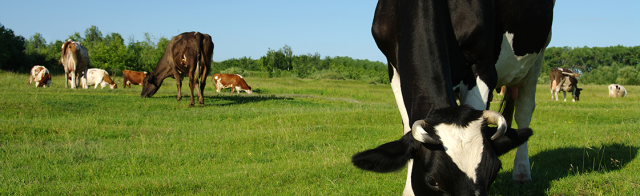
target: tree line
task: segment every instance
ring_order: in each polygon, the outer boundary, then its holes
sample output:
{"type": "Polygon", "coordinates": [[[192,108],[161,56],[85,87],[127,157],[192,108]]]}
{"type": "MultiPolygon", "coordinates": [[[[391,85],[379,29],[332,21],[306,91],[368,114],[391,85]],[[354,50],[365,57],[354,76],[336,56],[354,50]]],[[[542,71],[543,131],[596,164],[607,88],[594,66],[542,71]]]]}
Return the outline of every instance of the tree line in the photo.
{"type": "Polygon", "coordinates": [[[549,83],[548,73],[555,67],[568,68],[584,75],[578,79],[581,84],[613,84],[615,83],[625,85],[640,85],[640,46],[627,47],[618,45],[619,46],[599,47],[578,47],[574,48],[568,47],[550,47],[545,50],[543,65],[541,71],[541,75],[539,79],[539,83],[549,83]]]}
{"type": "MultiPolygon", "coordinates": [[[[294,55],[291,47],[286,45],[276,50],[269,48],[266,54],[255,60],[250,57],[233,58],[212,63],[212,73],[229,73],[260,77],[289,77],[319,79],[342,79],[365,80],[374,83],[389,83],[387,65],[383,62],[355,59],[344,56],[326,57],[322,58],[319,53],[294,55]]],[[[616,83],[626,85],[640,85],[640,46],[627,47],[618,45],[607,47],[550,47],[546,49],[538,83],[542,84],[549,83],[548,74],[550,70],[556,67],[568,68],[584,75],[578,79],[583,84],[609,84],[616,83]]],[[[111,72],[120,72],[125,69],[140,71],[151,71],[156,65],[162,56],[169,39],[162,37],[157,38],[148,33],[144,34],[143,40],[139,41],[130,36],[126,42],[119,33],[110,33],[104,36],[97,26],[91,26],[85,30],[83,35],[77,32],[66,38],[81,42],[89,52],[91,67],[101,68],[111,72]]],[[[19,35],[15,35],[13,31],[0,24],[0,69],[27,73],[33,65],[45,65],[52,73],[63,73],[63,68],[58,62],[60,55],[60,49],[64,40],[58,40],[47,42],[40,33],[36,33],[27,39],[19,35]]]]}

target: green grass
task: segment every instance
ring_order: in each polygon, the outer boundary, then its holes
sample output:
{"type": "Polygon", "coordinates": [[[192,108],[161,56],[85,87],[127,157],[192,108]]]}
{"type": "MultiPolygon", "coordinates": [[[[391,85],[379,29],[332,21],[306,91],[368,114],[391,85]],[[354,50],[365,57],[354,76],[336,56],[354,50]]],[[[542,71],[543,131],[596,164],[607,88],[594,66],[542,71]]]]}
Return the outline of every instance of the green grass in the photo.
{"type": "MultiPolygon", "coordinates": [[[[44,89],[26,85],[28,75],[0,73],[0,194],[43,195],[114,194],[157,195],[161,194],[182,195],[198,194],[205,195],[400,195],[403,189],[406,171],[383,174],[362,171],[351,165],[350,158],[353,154],[399,138],[402,132],[401,120],[389,85],[374,85],[360,81],[245,78],[257,93],[250,95],[244,94],[216,93],[210,80],[205,92],[205,105],[188,108],[188,84],[183,85],[183,101],[175,101],[176,88],[174,79],[167,79],[154,98],[140,99],[141,86],[135,86],[131,89],[65,89],[62,77],[54,76],[52,87],[44,89]]],[[[606,86],[582,86],[583,94],[579,103],[551,101],[548,85],[539,85],[536,110],[531,124],[534,134],[529,143],[534,183],[523,186],[511,185],[511,166],[515,151],[502,156],[503,168],[489,192],[493,195],[636,195],[640,192],[640,160],[635,158],[638,154],[640,130],[640,87],[628,85],[628,98],[609,98],[606,86]]]]}

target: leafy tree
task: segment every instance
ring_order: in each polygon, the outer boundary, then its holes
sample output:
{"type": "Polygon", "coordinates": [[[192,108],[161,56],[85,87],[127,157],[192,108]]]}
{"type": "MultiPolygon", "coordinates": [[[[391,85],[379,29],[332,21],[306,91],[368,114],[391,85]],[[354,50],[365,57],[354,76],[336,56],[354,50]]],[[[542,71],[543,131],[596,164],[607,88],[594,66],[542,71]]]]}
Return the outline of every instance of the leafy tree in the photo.
{"type": "Polygon", "coordinates": [[[630,66],[626,66],[618,70],[618,76],[616,80],[617,85],[618,84],[625,85],[640,85],[639,77],[638,76],[638,72],[635,68],[630,66]]]}
{"type": "Polygon", "coordinates": [[[23,53],[25,42],[25,38],[21,36],[16,36],[12,30],[6,27],[0,23],[0,69],[4,70],[19,71],[25,72],[29,70],[30,68],[25,59],[26,55],[23,53]]]}

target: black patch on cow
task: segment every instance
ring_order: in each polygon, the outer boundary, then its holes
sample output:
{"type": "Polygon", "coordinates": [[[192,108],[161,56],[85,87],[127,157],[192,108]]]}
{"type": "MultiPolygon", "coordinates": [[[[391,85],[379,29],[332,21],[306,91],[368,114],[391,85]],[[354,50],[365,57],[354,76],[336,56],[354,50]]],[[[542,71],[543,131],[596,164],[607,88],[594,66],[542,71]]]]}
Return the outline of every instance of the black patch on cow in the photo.
{"type": "Polygon", "coordinates": [[[506,0],[498,0],[495,2],[497,19],[499,24],[502,28],[502,32],[508,32],[514,34],[512,46],[515,54],[518,56],[522,56],[533,53],[537,53],[546,47],[547,40],[552,27],[554,0],[520,0],[516,1],[506,0]]]}
{"type": "Polygon", "coordinates": [[[424,119],[427,124],[431,126],[434,126],[441,123],[448,124],[453,124],[458,125],[462,127],[467,127],[470,122],[477,120],[482,116],[483,112],[484,111],[476,110],[467,105],[463,105],[458,107],[451,107],[439,109],[435,111],[425,119],[424,119]]]}
{"type": "Polygon", "coordinates": [[[421,147],[421,143],[414,139],[410,131],[409,133],[404,135],[401,139],[384,144],[374,149],[372,149],[355,154],[352,158],[352,162],[356,167],[365,170],[384,173],[396,171],[404,167],[409,160],[414,156],[415,151],[421,147]]]}

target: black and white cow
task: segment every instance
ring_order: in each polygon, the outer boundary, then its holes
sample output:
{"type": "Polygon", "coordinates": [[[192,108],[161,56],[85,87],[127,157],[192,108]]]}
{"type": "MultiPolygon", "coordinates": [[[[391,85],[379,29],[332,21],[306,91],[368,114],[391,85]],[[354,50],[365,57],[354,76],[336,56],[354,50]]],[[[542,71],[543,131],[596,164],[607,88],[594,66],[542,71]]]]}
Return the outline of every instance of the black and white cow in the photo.
{"type": "MultiPolygon", "coordinates": [[[[408,162],[409,170],[404,194],[463,195],[486,195],[501,166],[498,156],[518,146],[513,169],[513,180],[519,182],[531,182],[530,169],[526,141],[533,132],[528,128],[535,105],[536,84],[543,58],[544,51],[550,40],[554,0],[507,1],[503,0],[452,0],[448,1],[428,0],[379,0],[374,17],[372,32],[377,45],[387,58],[391,83],[403,121],[405,135],[399,140],[382,145],[377,148],[359,153],[352,157],[352,162],[359,168],[379,172],[396,171],[408,162]],[[515,106],[515,119],[519,129],[507,131],[502,137],[500,132],[482,125],[491,122],[483,118],[484,110],[488,109],[491,92],[497,86],[507,86],[505,109],[503,113],[507,118],[490,115],[494,122],[504,122],[510,125],[515,106]],[[462,106],[458,106],[453,95],[454,88],[460,91],[460,99],[462,106]]],[[[500,125],[498,130],[504,130],[507,126],[500,125]]]]}
{"type": "Polygon", "coordinates": [[[566,101],[566,92],[572,92],[572,102],[579,101],[579,97],[581,93],[582,88],[577,87],[578,82],[577,78],[583,74],[574,73],[570,70],[565,68],[555,68],[549,72],[549,76],[551,87],[552,101],[555,93],[555,100],[558,101],[558,92],[563,91],[564,101],[566,101]]]}

